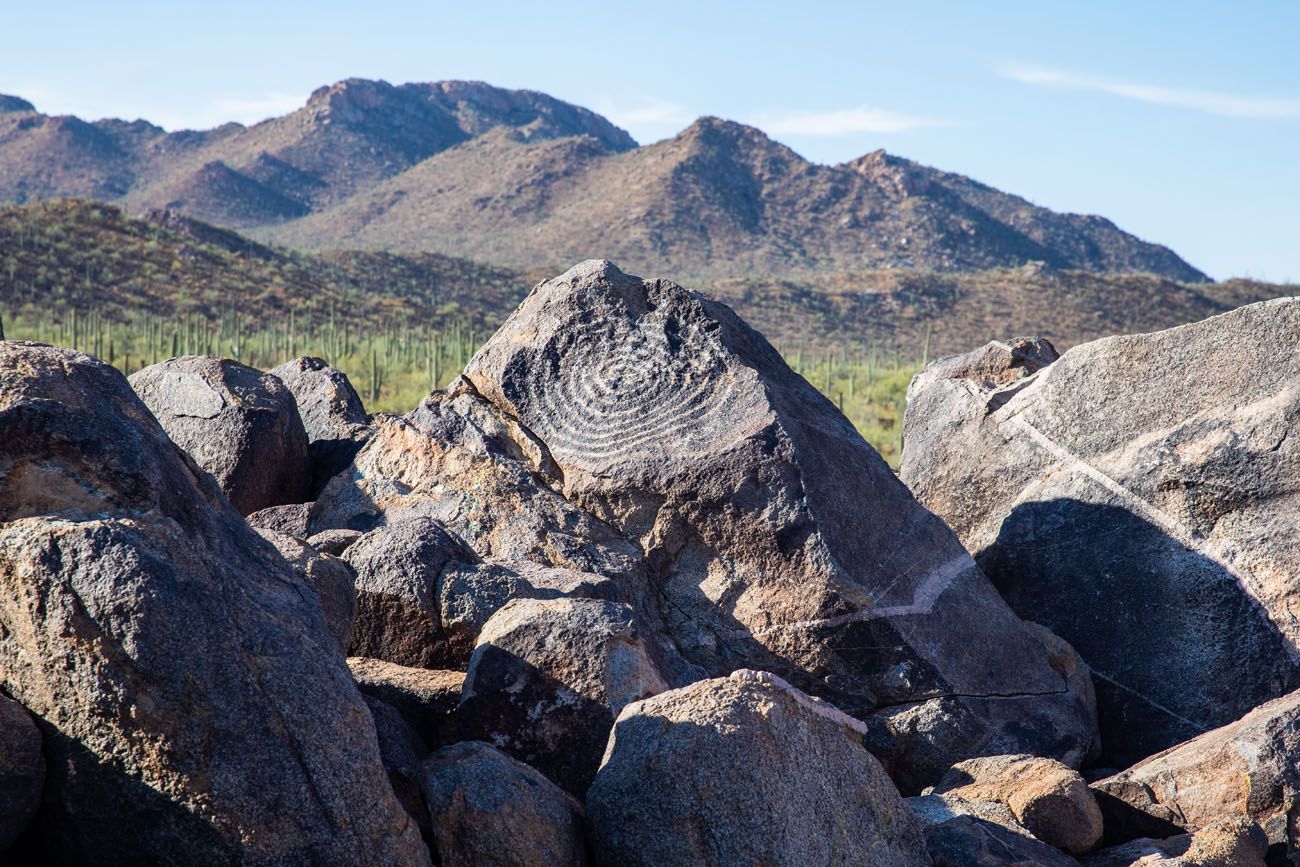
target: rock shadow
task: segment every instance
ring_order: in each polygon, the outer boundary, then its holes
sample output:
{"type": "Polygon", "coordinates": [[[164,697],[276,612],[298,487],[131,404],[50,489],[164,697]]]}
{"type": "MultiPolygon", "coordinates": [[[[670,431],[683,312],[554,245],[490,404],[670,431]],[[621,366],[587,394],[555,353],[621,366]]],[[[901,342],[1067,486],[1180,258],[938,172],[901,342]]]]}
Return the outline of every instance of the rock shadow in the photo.
{"type": "Polygon", "coordinates": [[[996,541],[975,556],[980,566],[1019,617],[1042,623],[1071,644],[1094,670],[1103,751],[1098,766],[1125,767],[1155,753],[1237,719],[1260,704],[1298,687],[1300,675],[1292,646],[1225,566],[1178,541],[1158,526],[1122,507],[1070,498],[1021,503],[1003,521],[996,541]]]}

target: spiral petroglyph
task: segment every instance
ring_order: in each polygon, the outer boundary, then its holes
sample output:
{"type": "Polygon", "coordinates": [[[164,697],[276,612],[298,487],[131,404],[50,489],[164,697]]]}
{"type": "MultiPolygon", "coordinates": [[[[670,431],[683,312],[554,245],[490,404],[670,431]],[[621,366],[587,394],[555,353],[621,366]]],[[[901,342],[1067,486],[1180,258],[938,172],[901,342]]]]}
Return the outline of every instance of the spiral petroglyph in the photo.
{"type": "Polygon", "coordinates": [[[722,353],[705,341],[689,340],[690,351],[683,351],[682,342],[671,340],[665,321],[644,318],[632,329],[589,328],[575,331],[522,377],[520,400],[532,424],[558,458],[586,464],[706,448],[723,434],[714,425],[729,405],[733,382],[722,353]]]}

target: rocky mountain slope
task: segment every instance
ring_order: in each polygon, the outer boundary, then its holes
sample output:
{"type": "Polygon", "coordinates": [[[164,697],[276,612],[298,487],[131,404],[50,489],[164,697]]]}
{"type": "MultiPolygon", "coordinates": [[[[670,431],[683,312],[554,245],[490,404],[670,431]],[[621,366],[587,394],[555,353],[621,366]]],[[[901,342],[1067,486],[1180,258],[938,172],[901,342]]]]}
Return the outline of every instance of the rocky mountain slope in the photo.
{"type": "Polygon", "coordinates": [[[594,255],[615,256],[633,265],[696,278],[743,275],[787,276],[894,267],[957,271],[1045,262],[1048,266],[1099,272],[1147,272],[1189,282],[1205,276],[1166,248],[1139,240],[1100,217],[1058,214],[971,180],[877,151],[838,167],[811,163],[754,128],[706,116],[672,139],[643,147],[596,113],[538,94],[464,82],[400,85],[353,79],[320,89],[296,112],[246,128],[234,123],[206,131],[167,132],[148,123],[45,116],[14,97],[0,106],[0,201],[23,202],[62,196],[83,196],[121,203],[134,214],[167,207],[224,226],[246,229],[293,246],[436,252],[513,266],[548,267],[594,255]]]}
{"type": "MultiPolygon", "coordinates": [[[[542,274],[539,270],[488,266],[440,255],[335,250],[305,254],[265,245],[172,212],[157,212],[145,219],[131,219],[114,207],[87,202],[67,201],[0,209],[0,313],[28,312],[52,320],[97,312],[121,323],[146,313],[174,320],[194,313],[211,320],[236,310],[255,322],[273,322],[293,310],[301,323],[321,319],[333,308],[356,326],[408,321],[445,326],[457,321],[484,334],[496,328],[542,274]]],[[[818,356],[831,352],[898,354],[908,358],[962,351],[1005,333],[1042,333],[1062,348],[1109,334],[1166,327],[1203,318],[1254,301],[1295,293],[1292,287],[1238,280],[1221,283],[1184,283],[1152,276],[1103,274],[1035,266],[968,273],[939,273],[908,269],[830,273],[799,279],[741,277],[707,280],[701,287],[736,308],[786,352],[818,356]]]]}

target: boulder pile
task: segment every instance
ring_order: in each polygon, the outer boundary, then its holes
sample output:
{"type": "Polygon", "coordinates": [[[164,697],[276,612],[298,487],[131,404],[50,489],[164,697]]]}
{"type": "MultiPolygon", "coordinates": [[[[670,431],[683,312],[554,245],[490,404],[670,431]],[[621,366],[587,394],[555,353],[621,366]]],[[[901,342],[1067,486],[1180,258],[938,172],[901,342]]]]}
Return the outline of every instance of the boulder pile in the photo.
{"type": "Polygon", "coordinates": [[[539,285],[455,380],[405,415],[368,414],[344,375],[320,359],[302,357],[266,373],[217,357],[174,358],[125,377],[87,354],[0,340],[0,859],[19,864],[478,865],[1180,865],[1284,863],[1300,842],[1300,590],[1300,435],[1300,301],[1269,302],[1166,333],[1102,340],[1059,355],[1047,341],[1027,337],[928,365],[910,388],[902,473],[897,476],[827,400],[727,307],[665,280],[641,280],[594,260],[539,285]]]}

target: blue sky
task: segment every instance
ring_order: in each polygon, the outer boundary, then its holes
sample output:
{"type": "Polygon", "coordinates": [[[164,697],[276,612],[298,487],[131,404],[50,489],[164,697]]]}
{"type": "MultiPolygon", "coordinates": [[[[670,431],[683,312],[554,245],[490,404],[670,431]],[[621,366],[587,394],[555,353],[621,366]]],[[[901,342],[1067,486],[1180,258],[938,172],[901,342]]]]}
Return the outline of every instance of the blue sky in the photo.
{"type": "Polygon", "coordinates": [[[639,4],[564,2],[531,3],[249,2],[65,2],[7,4],[3,16],[6,50],[0,57],[0,91],[23,95],[47,112],[148,118],[169,128],[210,126],[230,118],[247,122],[293,109],[318,85],[357,75],[398,82],[461,78],[540,90],[605,113],[644,142],[672,135],[703,113],[754,123],[812,160],[834,163],[880,148],[983,181],[1055,209],[1104,215],[1146,239],[1165,243],[1211,275],[1300,280],[1300,2],[1073,2],[711,3],[668,0],[639,4]]]}

